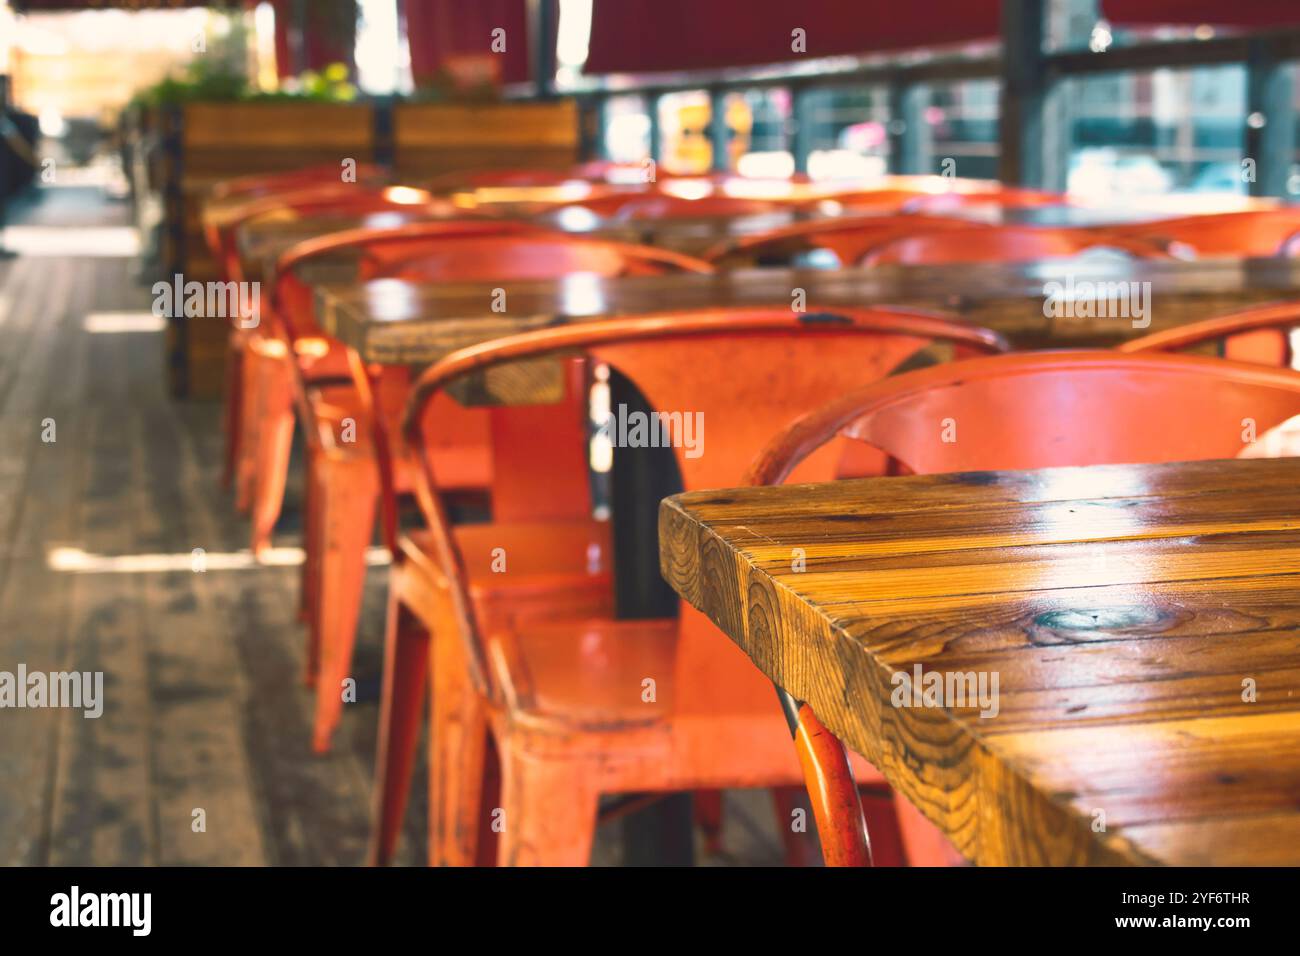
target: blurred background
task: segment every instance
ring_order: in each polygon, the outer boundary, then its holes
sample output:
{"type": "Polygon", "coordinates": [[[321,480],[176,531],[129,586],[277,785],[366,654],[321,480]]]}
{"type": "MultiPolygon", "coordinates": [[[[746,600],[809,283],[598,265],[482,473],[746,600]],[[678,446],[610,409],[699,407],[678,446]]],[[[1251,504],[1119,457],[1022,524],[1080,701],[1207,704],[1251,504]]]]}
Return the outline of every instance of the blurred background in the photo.
{"type": "MultiPolygon", "coordinates": [[[[673,21],[671,29],[601,40],[599,59],[589,60],[590,38],[603,16],[592,0],[559,0],[553,90],[579,95],[588,109],[592,152],[623,162],[655,157],[669,173],[724,171],[762,178],[803,171],[815,179],[893,173],[942,173],[955,160],[961,176],[997,178],[1000,168],[997,3],[953,33],[978,33],[986,19],[990,39],[965,39],[901,53],[898,47],[926,41],[924,17],[881,28],[864,22],[865,37],[836,36],[836,47],[887,46],[877,54],[814,56],[827,43],[811,10],[809,52],[780,63],[749,64],[740,39],[731,65],[724,49],[705,69],[695,69],[689,45],[659,43],[659,36],[713,35],[729,27],[718,13],[732,4],[614,4],[631,23],[640,15],[673,21]]],[[[314,0],[307,11],[326,25],[306,44],[287,25],[292,0],[217,8],[65,10],[85,3],[0,1],[0,73],[8,76],[10,137],[41,138],[34,152],[76,168],[115,193],[128,189],[116,135],[123,107],[134,101],[222,98],[252,93],[344,98],[359,95],[427,97],[488,63],[411,43],[407,34],[431,14],[404,0],[360,0],[351,19],[352,1],[314,0]]],[[[1242,22],[1191,24],[1197,4],[1050,0],[1047,49],[1058,77],[1048,115],[1040,186],[1102,203],[1193,194],[1231,198],[1252,191],[1241,171],[1251,132],[1264,124],[1261,95],[1295,108],[1300,92],[1295,63],[1269,64],[1257,30],[1280,5],[1245,4],[1240,13],[1219,6],[1213,16],[1242,22]],[[1176,65],[1126,66],[1125,49],[1165,42],[1176,65]],[[1181,22],[1171,25],[1135,21],[1160,18],[1162,11],[1181,22]],[[1252,26],[1252,42],[1233,42],[1252,26]]],[[[1268,195],[1300,196],[1300,165],[1292,163],[1281,179],[1254,190],[1268,195]]],[[[3,146],[4,187],[11,193],[34,172],[3,146]]],[[[472,3],[478,23],[512,22],[502,3],[472,3]]],[[[1293,120],[1273,114],[1272,123],[1284,123],[1293,161],[1299,144],[1293,120]]],[[[507,59],[500,94],[511,96],[515,61],[507,59]]]]}

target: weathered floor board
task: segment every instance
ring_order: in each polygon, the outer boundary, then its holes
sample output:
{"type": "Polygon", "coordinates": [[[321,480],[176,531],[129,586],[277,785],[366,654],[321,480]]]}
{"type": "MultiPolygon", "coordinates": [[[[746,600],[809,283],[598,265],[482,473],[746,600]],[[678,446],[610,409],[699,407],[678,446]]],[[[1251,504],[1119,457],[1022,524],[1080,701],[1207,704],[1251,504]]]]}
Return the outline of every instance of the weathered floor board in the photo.
{"type": "MultiPolygon", "coordinates": [[[[322,758],[309,753],[313,700],[301,680],[304,631],[296,619],[298,571],[293,568],[76,572],[51,568],[50,554],[107,556],[226,554],[245,549],[248,529],[218,485],[221,438],[217,405],[174,402],[165,397],[161,332],[90,333],[83,328],[87,312],[148,312],[149,292],[137,283],[131,258],[25,257],[0,261],[0,669],[104,671],[104,714],[92,720],[73,710],[0,709],[0,865],[356,865],[365,858],[378,705],[373,693],[348,709],[332,755],[322,758]],[[55,420],[55,442],[41,440],[44,420],[55,420]]],[[[729,795],[726,840],[732,856],[702,862],[779,863],[780,850],[766,793],[729,795]]],[[[70,228],[123,225],[125,210],[63,188],[27,209],[28,222],[70,228]]],[[[379,567],[370,574],[355,674],[362,688],[378,688],[386,574],[379,567]]],[[[420,769],[398,863],[424,863],[425,780],[420,769]]],[[[594,862],[619,862],[617,824],[601,829],[594,862]]],[[[293,489],[279,544],[298,545],[293,489]]]]}

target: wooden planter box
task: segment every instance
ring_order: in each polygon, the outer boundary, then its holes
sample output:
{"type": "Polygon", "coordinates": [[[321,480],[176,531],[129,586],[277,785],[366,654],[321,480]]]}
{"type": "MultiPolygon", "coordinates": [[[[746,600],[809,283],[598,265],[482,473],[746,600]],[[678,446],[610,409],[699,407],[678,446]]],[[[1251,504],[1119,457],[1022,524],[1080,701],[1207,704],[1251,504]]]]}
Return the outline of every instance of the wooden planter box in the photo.
{"type": "Polygon", "coordinates": [[[577,104],[572,99],[546,102],[467,104],[400,104],[393,108],[392,131],[395,169],[400,177],[417,180],[462,170],[488,168],[567,168],[578,161],[580,141],[577,104]]]}
{"type": "MultiPolygon", "coordinates": [[[[168,111],[164,120],[166,147],[163,151],[165,220],[161,243],[161,273],[165,280],[178,273],[188,281],[210,281],[220,278],[202,237],[201,206],[214,183],[239,176],[319,165],[353,159],[358,163],[374,162],[376,151],[376,126],[373,106],[366,104],[331,104],[306,102],[194,103],[168,111]]],[[[179,396],[214,397],[220,393],[224,379],[225,344],[228,327],[223,319],[173,319],[167,341],[172,394],[179,396]]]]}
{"type": "MultiPolygon", "coordinates": [[[[181,273],[188,282],[218,279],[216,264],[207,253],[201,230],[201,204],[215,182],[243,175],[293,169],[353,159],[360,163],[390,160],[399,179],[415,183],[458,170],[490,168],[567,168],[578,160],[580,145],[579,115],[574,100],[552,102],[465,104],[398,104],[381,123],[370,104],[326,104],[291,102],[193,104],[169,111],[162,119],[166,222],[161,242],[162,278],[181,273]],[[390,130],[379,143],[380,129],[390,130]]],[[[184,319],[172,322],[167,341],[173,395],[212,398],[222,390],[227,327],[224,320],[184,319]]]]}

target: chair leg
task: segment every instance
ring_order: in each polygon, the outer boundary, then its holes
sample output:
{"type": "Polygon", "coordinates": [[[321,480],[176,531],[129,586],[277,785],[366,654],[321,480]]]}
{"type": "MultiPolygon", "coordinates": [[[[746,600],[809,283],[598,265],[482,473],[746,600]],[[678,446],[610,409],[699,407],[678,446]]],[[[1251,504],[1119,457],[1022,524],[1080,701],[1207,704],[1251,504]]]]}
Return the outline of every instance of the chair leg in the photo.
{"type": "Polygon", "coordinates": [[[236,507],[239,512],[246,513],[252,508],[256,470],[256,452],[261,424],[263,396],[267,386],[266,378],[274,372],[269,360],[251,348],[245,348],[241,360],[241,383],[239,441],[235,463],[235,477],[236,507]]]}
{"type": "Polygon", "coordinates": [[[223,488],[229,490],[232,486],[240,453],[241,438],[243,385],[242,378],[243,353],[242,348],[232,343],[232,347],[227,350],[226,383],[224,399],[224,413],[225,441],[221,482],[223,488]]]}
{"type": "Polygon", "coordinates": [[[484,819],[496,808],[484,806],[484,781],[489,734],[487,708],[484,700],[469,680],[466,660],[454,629],[454,620],[434,627],[431,712],[429,739],[429,862],[436,866],[473,866],[479,859],[478,844],[484,819]]]}
{"type": "Polygon", "coordinates": [[[597,818],[599,794],[590,768],[580,760],[545,758],[521,752],[507,740],[498,740],[502,765],[502,813],[497,862],[503,866],[585,866],[589,864],[597,818]]]}
{"type": "Polygon", "coordinates": [[[429,634],[414,615],[403,605],[394,586],[390,591],[386,636],[382,694],[369,860],[372,865],[387,865],[392,859],[406,809],[429,667],[429,634]]]}
{"type": "Polygon", "coordinates": [[[326,546],[322,531],[324,524],[320,512],[325,495],[316,488],[321,479],[319,469],[324,466],[320,455],[309,447],[304,486],[307,490],[304,506],[304,523],[303,538],[304,558],[301,570],[299,618],[306,624],[307,636],[304,675],[304,685],[312,689],[317,685],[320,663],[320,625],[319,618],[321,561],[320,557],[326,546]]]}
{"type": "Polygon", "coordinates": [[[499,832],[494,827],[493,810],[502,806],[502,798],[500,761],[494,738],[489,732],[487,738],[480,806],[485,809],[480,814],[476,865],[482,867],[493,867],[497,865],[499,846],[499,832]]]}
{"type": "Polygon", "coordinates": [[[778,686],[776,690],[793,737],[811,802],[827,866],[868,866],[872,863],[870,846],[860,797],[844,745],[816,718],[810,707],[798,701],[778,686]]]}
{"type": "Polygon", "coordinates": [[[318,532],[323,545],[319,554],[320,568],[315,623],[321,658],[316,696],[313,748],[319,753],[327,751],[341,715],[343,683],[349,676],[364,587],[365,553],[373,538],[378,480],[373,462],[365,459],[334,461],[321,458],[317,491],[321,500],[318,517],[322,524],[318,532]]]}
{"type": "Polygon", "coordinates": [[[282,509],[291,455],[295,422],[292,400],[291,381],[278,369],[276,374],[269,376],[264,393],[264,406],[258,431],[253,490],[251,548],[256,555],[269,546],[271,536],[282,509]]]}
{"type": "Polygon", "coordinates": [[[315,558],[318,554],[317,539],[317,516],[315,512],[315,500],[320,497],[312,491],[316,480],[316,454],[309,444],[307,449],[303,485],[303,499],[302,503],[304,560],[300,570],[300,583],[298,617],[299,621],[305,623],[310,620],[314,601],[314,589],[316,582],[315,558]]]}
{"type": "Polygon", "coordinates": [[[694,821],[702,832],[704,838],[705,852],[710,855],[719,855],[723,849],[722,836],[723,814],[723,792],[719,790],[697,790],[692,794],[694,821]]]}

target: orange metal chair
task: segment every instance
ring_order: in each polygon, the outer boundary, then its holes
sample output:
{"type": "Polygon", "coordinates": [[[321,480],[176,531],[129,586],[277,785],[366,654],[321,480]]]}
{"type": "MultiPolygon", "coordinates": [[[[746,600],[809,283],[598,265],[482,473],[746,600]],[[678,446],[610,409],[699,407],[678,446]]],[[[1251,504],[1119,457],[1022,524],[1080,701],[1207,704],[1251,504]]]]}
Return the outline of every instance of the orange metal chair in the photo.
{"type": "Polygon", "coordinates": [[[1221,342],[1224,358],[1279,367],[1293,367],[1295,357],[1291,334],[1293,330],[1300,327],[1300,302],[1291,301],[1260,305],[1224,316],[1187,324],[1131,340],[1117,347],[1120,352],[1176,351],[1212,342],[1221,342]]]}
{"type": "Polygon", "coordinates": [[[866,265],[934,265],[954,263],[1031,261],[1044,258],[1073,256],[1095,249],[1115,250],[1139,258],[1166,258],[1167,254],[1153,243],[1090,229],[1023,226],[976,226],[964,230],[951,229],[894,239],[872,249],[863,258],[866,265]]]}
{"type": "Polygon", "coordinates": [[[426,183],[427,187],[437,193],[479,188],[509,188],[550,187],[577,180],[588,180],[596,178],[585,174],[584,168],[561,167],[557,168],[516,168],[456,170],[438,175],[426,183]]]}
{"type": "MultiPolygon", "coordinates": [[[[205,239],[225,281],[247,281],[236,241],[239,228],[253,221],[271,216],[301,218],[317,215],[358,215],[389,210],[417,208],[430,217],[451,215],[453,211],[446,202],[433,200],[428,193],[403,187],[374,188],[363,185],[332,182],[298,189],[290,192],[259,196],[203,213],[205,239]]],[[[239,462],[246,449],[245,439],[250,428],[256,428],[258,420],[245,403],[246,380],[243,373],[246,354],[259,334],[256,329],[245,329],[240,322],[233,322],[228,346],[223,416],[226,438],[222,484],[229,486],[239,470],[239,462]]],[[[237,500],[242,510],[251,502],[251,487],[246,479],[238,489],[237,500]]]]}
{"type": "Polygon", "coordinates": [[[988,190],[926,192],[904,206],[904,211],[913,212],[940,213],[965,209],[975,206],[993,206],[1003,209],[1030,208],[1064,205],[1069,203],[1068,197],[1059,193],[1002,185],[988,190]]]}
{"type": "Polygon", "coordinates": [[[951,229],[967,230],[985,228],[968,220],[916,214],[912,215],[885,215],[851,216],[812,220],[724,242],[706,252],[704,258],[719,265],[743,260],[747,261],[779,259],[786,260],[814,250],[827,250],[834,254],[842,266],[856,266],[870,250],[899,238],[951,229]]]}
{"type": "MultiPolygon", "coordinates": [[[[594,160],[566,168],[544,169],[515,168],[458,170],[443,174],[425,184],[435,191],[498,187],[516,187],[555,186],[566,182],[583,181],[600,184],[635,183],[647,170],[647,164],[599,160],[594,160]]],[[[661,173],[659,179],[673,178],[661,173]]]]}
{"type": "Polygon", "coordinates": [[[576,273],[587,273],[605,276],[630,275],[658,275],[673,271],[712,272],[714,267],[701,259],[656,247],[588,238],[524,227],[513,231],[519,234],[505,238],[494,235],[439,238],[433,236],[416,245],[368,243],[362,265],[364,275],[428,282],[447,281],[519,280],[557,278],[576,273]],[[509,267],[506,275],[491,271],[509,267]]]}
{"type": "Polygon", "coordinates": [[[1155,243],[1175,254],[1197,257],[1268,257],[1278,255],[1292,256],[1297,253],[1297,239],[1300,235],[1300,209],[1293,207],[1199,215],[1139,223],[1110,225],[1101,229],[1107,233],[1155,243]]]}
{"type": "MultiPolygon", "coordinates": [[[[436,395],[465,376],[519,360],[578,353],[622,371],[662,413],[701,416],[707,427],[698,456],[678,442],[674,454],[686,488],[733,485],[773,427],[853,385],[885,375],[923,347],[942,339],[979,352],[1005,348],[995,333],[917,313],[879,309],[803,315],[777,308],[617,319],[529,332],[458,351],[422,374],[406,416],[407,439],[421,463],[415,491],[430,530],[402,538],[390,577],[390,610],[377,780],[373,859],[389,860],[405,806],[427,669],[433,686],[430,739],[430,859],[437,864],[470,864],[491,857],[479,834],[497,806],[506,817],[496,857],[503,864],[586,864],[595,827],[598,794],[788,785],[801,779],[763,680],[703,616],[685,607],[680,620],[613,620],[607,615],[538,621],[485,612],[478,590],[493,576],[480,558],[461,546],[435,493],[436,457],[427,454],[430,436],[437,434],[436,395]],[[500,755],[501,796],[487,796],[493,786],[491,747],[500,755]]],[[[833,477],[838,460],[830,452],[803,471],[806,478],[833,477]]],[[[534,474],[549,466],[538,458],[534,474]]]]}
{"type": "Polygon", "coordinates": [[[654,190],[641,193],[616,192],[569,203],[563,208],[581,208],[603,217],[622,222],[631,221],[752,216],[775,212],[789,205],[760,199],[712,193],[694,199],[654,190]]]}
{"type": "MultiPolygon", "coordinates": [[[[306,615],[311,635],[308,672],[319,658],[314,747],[325,751],[343,710],[339,685],[349,672],[364,581],[364,548],[370,543],[381,480],[397,494],[412,491],[411,464],[396,427],[409,385],[405,370],[366,369],[355,354],[346,349],[356,388],[322,387],[303,390],[309,449],[307,516],[306,615]],[[354,441],[340,441],[350,423],[354,441]]],[[[588,596],[598,584],[607,592],[607,569],[596,575],[588,566],[588,547],[604,545],[604,529],[593,529],[586,468],[558,471],[561,480],[552,482],[532,467],[532,458],[582,438],[586,390],[571,382],[566,400],[557,408],[480,410],[464,409],[446,396],[441,399],[436,474],[438,490],[473,487],[480,481],[490,486],[495,536],[510,536],[522,553],[533,536],[551,534],[549,522],[560,519],[581,533],[583,547],[570,549],[568,566],[553,554],[527,578],[533,604],[546,604],[555,590],[588,596]]],[[[527,280],[575,274],[656,274],[675,270],[712,271],[704,262],[654,248],[574,238],[514,224],[416,224],[387,231],[336,234],[299,247],[283,261],[276,293],[282,300],[294,295],[292,271],[308,258],[354,246],[361,252],[363,276],[429,281],[527,280]]],[[[292,431],[292,410],[284,406],[278,413],[289,423],[258,464],[277,483],[259,498],[259,533],[268,534],[274,523],[269,503],[281,499],[292,431]]],[[[385,516],[386,541],[392,545],[395,514],[385,516]]],[[[309,338],[291,333],[300,357],[309,338]]],[[[465,530],[461,538],[479,540],[486,530],[465,530]]],[[[518,586],[508,593],[516,601],[525,602],[518,586]]],[[[528,567],[515,557],[516,571],[528,567]]]]}
{"type": "Polygon", "coordinates": [[[205,243],[226,280],[245,280],[237,243],[237,229],[251,221],[270,216],[300,218],[325,214],[346,215],[414,206],[428,207],[431,214],[451,215],[455,210],[443,200],[437,200],[428,191],[402,186],[381,186],[333,181],[304,185],[291,189],[247,196],[237,195],[228,201],[211,204],[203,210],[202,223],[205,243]]]}
{"type": "MultiPolygon", "coordinates": [[[[1149,463],[1237,457],[1243,451],[1242,418],[1253,418],[1261,435],[1300,412],[1300,374],[1197,356],[1153,354],[1122,354],[1112,351],[1065,351],[1015,354],[957,362],[906,373],[850,393],[798,421],[772,440],[754,461],[747,480],[752,484],[778,484],[798,474],[799,465],[837,436],[867,443],[919,474],[1123,463],[1149,463]],[[960,440],[945,442],[936,423],[952,418],[960,440]]],[[[854,865],[866,862],[870,854],[846,752],[811,710],[778,688],[799,750],[827,858],[854,865]]],[[[815,573],[816,559],[809,559],[808,573],[815,573]]]]}
{"type": "Polygon", "coordinates": [[[858,215],[867,213],[884,214],[901,214],[907,211],[909,206],[926,197],[928,193],[923,190],[915,188],[895,188],[884,187],[877,189],[867,189],[828,193],[810,201],[811,205],[832,204],[850,215],[858,215]]]}
{"type": "MultiPolygon", "coordinates": [[[[253,197],[294,190],[303,187],[342,181],[343,166],[339,163],[330,163],[306,168],[270,173],[259,173],[222,181],[213,186],[210,194],[213,199],[223,200],[238,197],[253,197]]],[[[382,167],[370,164],[360,164],[355,168],[356,182],[375,182],[387,174],[382,167]]]]}
{"type": "MultiPolygon", "coordinates": [[[[443,219],[409,223],[389,228],[345,230],[302,242],[283,253],[277,264],[268,328],[246,340],[242,360],[244,389],[240,452],[236,465],[237,503],[251,511],[251,547],[256,554],[269,546],[270,536],[281,510],[294,432],[295,378],[300,377],[304,386],[350,384],[354,370],[345,348],[320,335],[315,325],[312,291],[290,274],[312,260],[331,255],[361,254],[363,249],[416,248],[438,236],[501,235],[530,231],[528,226],[507,221],[443,219]]],[[[364,277],[364,263],[358,263],[358,272],[364,277]]]]}
{"type": "Polygon", "coordinates": [[[890,184],[880,188],[831,192],[813,201],[833,203],[851,215],[869,211],[898,214],[905,213],[941,214],[977,206],[993,206],[1004,209],[1067,204],[1068,200],[1063,194],[991,184],[984,186],[968,181],[945,180],[941,177],[920,177],[910,184],[906,177],[892,179],[890,184]]]}

